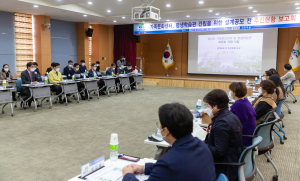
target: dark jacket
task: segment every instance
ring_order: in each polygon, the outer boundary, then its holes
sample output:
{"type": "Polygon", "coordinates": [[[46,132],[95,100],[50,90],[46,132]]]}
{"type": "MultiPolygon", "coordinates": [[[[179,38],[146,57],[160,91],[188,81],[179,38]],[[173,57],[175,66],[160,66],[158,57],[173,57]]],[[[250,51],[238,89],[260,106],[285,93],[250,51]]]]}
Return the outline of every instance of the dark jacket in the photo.
{"type": "MultiPolygon", "coordinates": [[[[36,82],[40,82],[43,80],[37,76],[39,75],[35,72],[31,72],[32,76],[32,82],[30,78],[30,75],[27,69],[21,73],[21,76],[22,84],[32,84],[30,83],[33,82],[38,81],[36,82]]],[[[22,89],[29,89],[27,88],[23,88],[22,86],[22,89]]]]}
{"type": "Polygon", "coordinates": [[[126,67],[124,67],[123,72],[124,74],[124,70],[126,74],[130,73],[132,71],[130,70],[126,67]]]}
{"type": "Polygon", "coordinates": [[[48,68],[47,68],[46,72],[50,73],[52,70],[52,68],[50,67],[48,68]]]}
{"type": "MultiPolygon", "coordinates": [[[[88,77],[94,77],[94,74],[93,69],[90,69],[88,72],[88,77]]],[[[97,77],[97,72],[95,70],[96,75],[97,77]]]]}
{"type": "Polygon", "coordinates": [[[108,68],[106,71],[106,75],[112,75],[112,71],[115,75],[115,70],[112,70],[112,68],[108,68]]]}
{"type": "Polygon", "coordinates": [[[96,71],[97,72],[101,71],[100,70],[100,66],[97,66],[96,71]]]}
{"type": "MultiPolygon", "coordinates": [[[[216,181],[216,178],[214,165],[213,158],[209,150],[205,144],[197,138],[195,138],[190,134],[175,141],[170,150],[157,160],[156,164],[150,163],[145,163],[145,175],[150,175],[148,181],[216,181]]],[[[132,174],[128,173],[123,177],[123,181],[137,181],[136,177],[132,174]]]]}
{"type": "Polygon", "coordinates": [[[66,77],[67,75],[67,79],[72,79],[72,77],[75,73],[75,72],[73,68],[69,68],[69,66],[67,66],[63,69],[63,73],[66,77]]]}
{"type": "Polygon", "coordinates": [[[40,69],[36,68],[35,72],[37,72],[37,74],[41,75],[39,70],[40,69]]]}
{"type": "MultiPolygon", "coordinates": [[[[243,149],[242,142],[242,125],[238,117],[231,112],[227,109],[224,109],[215,120],[210,130],[210,134],[207,135],[207,145],[211,152],[216,163],[225,163],[238,162],[243,149]]],[[[220,173],[224,173],[228,177],[229,181],[233,181],[238,178],[238,166],[222,166],[216,165],[216,173],[218,178],[220,173]]]]}
{"type": "Polygon", "coordinates": [[[87,70],[86,66],[79,65],[79,70],[81,73],[85,73],[85,70],[87,70]]]}

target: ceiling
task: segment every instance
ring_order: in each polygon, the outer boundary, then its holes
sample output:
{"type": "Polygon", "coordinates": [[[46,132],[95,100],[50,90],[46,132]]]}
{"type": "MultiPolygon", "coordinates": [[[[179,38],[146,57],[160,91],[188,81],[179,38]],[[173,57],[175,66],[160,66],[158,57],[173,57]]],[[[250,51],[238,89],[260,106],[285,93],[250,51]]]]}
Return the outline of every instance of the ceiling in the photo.
{"type": "MultiPolygon", "coordinates": [[[[132,7],[136,7],[142,5],[142,0],[57,0],[0,0],[0,10],[2,11],[17,12],[36,15],[47,15],[54,19],[57,19],[76,22],[89,22],[92,24],[103,24],[107,25],[124,24],[131,24],[136,22],[131,20],[131,11],[132,7]],[[34,7],[34,5],[38,5],[38,7],[34,7]],[[111,10],[111,12],[107,12],[107,10],[111,10]]],[[[294,5],[300,1],[283,0],[155,0],[151,5],[158,8],[161,10],[161,21],[195,20],[198,19],[211,19],[224,17],[228,18],[237,17],[250,17],[257,16],[257,14],[263,15],[286,14],[295,14],[300,12],[300,5],[294,5]],[[199,1],[204,1],[201,5],[199,1]],[[169,3],[170,7],[165,6],[169,3]],[[248,9],[249,7],[253,7],[253,9],[248,9]],[[215,14],[219,12],[219,16],[215,14]],[[209,12],[210,9],[214,12],[209,12]],[[253,12],[255,10],[258,12],[253,12]],[[186,17],[188,15],[191,17],[186,17]]]]}

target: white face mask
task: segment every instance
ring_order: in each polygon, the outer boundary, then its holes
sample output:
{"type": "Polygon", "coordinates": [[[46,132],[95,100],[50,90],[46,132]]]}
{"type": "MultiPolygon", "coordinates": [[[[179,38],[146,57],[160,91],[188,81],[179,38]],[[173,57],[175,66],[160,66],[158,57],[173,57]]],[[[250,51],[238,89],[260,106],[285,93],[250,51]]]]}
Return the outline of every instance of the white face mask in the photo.
{"type": "Polygon", "coordinates": [[[60,70],[60,68],[58,68],[57,67],[56,72],[59,72],[60,70]]]}
{"type": "Polygon", "coordinates": [[[266,80],[266,77],[262,77],[262,80],[266,80]]]}
{"type": "Polygon", "coordinates": [[[231,91],[230,90],[228,95],[229,99],[234,99],[232,95],[234,93],[231,91]]]}
{"type": "Polygon", "coordinates": [[[8,69],[4,69],[5,72],[8,72],[10,70],[8,69]]]}
{"type": "Polygon", "coordinates": [[[161,134],[163,138],[167,136],[165,135],[164,137],[162,134],[162,130],[164,130],[164,128],[160,130],[160,134],[161,134]]]}
{"type": "Polygon", "coordinates": [[[72,68],[73,66],[74,65],[69,65],[69,68],[72,68]]]}
{"type": "Polygon", "coordinates": [[[96,67],[92,68],[95,70],[98,68],[96,67]]]}
{"type": "Polygon", "coordinates": [[[207,112],[207,113],[210,117],[214,117],[214,113],[213,115],[212,110],[214,110],[214,107],[213,109],[209,108],[207,112]]]}
{"type": "Polygon", "coordinates": [[[115,70],[115,68],[112,69],[115,70]]]}
{"type": "Polygon", "coordinates": [[[76,68],[76,71],[80,70],[78,69],[80,68],[76,68]]]}
{"type": "Polygon", "coordinates": [[[31,68],[31,72],[34,72],[36,68],[31,68]]]}
{"type": "Polygon", "coordinates": [[[85,66],[85,63],[83,63],[80,65],[85,66]]]}
{"type": "Polygon", "coordinates": [[[96,64],[97,67],[99,67],[99,64],[96,64]]]}
{"type": "Polygon", "coordinates": [[[260,88],[258,90],[260,96],[262,93],[262,89],[260,88]]]}

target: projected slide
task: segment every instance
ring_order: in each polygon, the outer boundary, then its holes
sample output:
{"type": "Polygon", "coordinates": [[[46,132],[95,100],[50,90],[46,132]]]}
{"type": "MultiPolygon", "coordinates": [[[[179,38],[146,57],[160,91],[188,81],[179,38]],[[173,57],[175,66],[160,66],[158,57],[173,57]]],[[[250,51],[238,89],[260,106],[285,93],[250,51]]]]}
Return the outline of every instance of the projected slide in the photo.
{"type": "Polygon", "coordinates": [[[249,33],[245,34],[226,34],[204,35],[198,35],[198,55],[197,72],[201,73],[216,74],[241,74],[241,73],[250,75],[252,74],[256,75],[262,72],[263,41],[263,33],[249,33]]]}

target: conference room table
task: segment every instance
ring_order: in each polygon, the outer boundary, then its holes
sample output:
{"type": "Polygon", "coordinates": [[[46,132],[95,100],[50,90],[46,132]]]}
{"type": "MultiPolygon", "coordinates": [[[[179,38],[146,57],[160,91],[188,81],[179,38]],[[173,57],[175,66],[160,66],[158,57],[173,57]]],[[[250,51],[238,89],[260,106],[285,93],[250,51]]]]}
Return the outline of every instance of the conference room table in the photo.
{"type": "Polygon", "coordinates": [[[6,105],[10,104],[11,110],[11,116],[14,116],[13,109],[13,107],[12,102],[13,104],[11,93],[11,92],[16,88],[12,86],[6,87],[0,86],[0,102],[1,106],[3,103],[4,105],[2,108],[2,114],[4,114],[4,109],[6,106],[6,105]]]}
{"type": "Polygon", "coordinates": [[[68,101],[67,98],[67,94],[71,95],[72,94],[76,94],[77,96],[77,103],[79,103],[79,99],[78,90],[77,83],[81,82],[80,81],[76,81],[71,79],[62,81],[57,82],[53,82],[59,84],[60,84],[62,89],[62,91],[65,95],[65,105],[67,106],[68,101]]]}
{"type": "MultiPolygon", "coordinates": [[[[118,160],[114,162],[109,159],[105,161],[104,166],[104,167],[85,177],[93,176],[95,174],[100,174],[103,168],[104,170],[106,167],[113,166],[117,168],[121,168],[121,169],[128,165],[132,164],[145,165],[145,163],[150,163],[148,162],[155,163],[156,161],[156,160],[145,158],[143,159],[141,159],[137,162],[133,162],[125,160],[120,159],[116,159],[118,160]]],[[[81,179],[81,175],[80,174],[76,176],[69,180],[67,181],[83,181],[87,179],[83,178],[85,179],[81,179]]],[[[122,176],[121,178],[118,180],[122,180],[122,176]]],[[[80,167],[77,169],[80,170],[80,167]]],[[[109,180],[112,181],[116,181],[114,180],[109,180]]]]}
{"type": "Polygon", "coordinates": [[[117,76],[101,76],[103,77],[99,77],[96,79],[103,80],[105,84],[105,86],[104,87],[99,90],[101,90],[105,88],[106,86],[106,89],[108,97],[110,97],[110,96],[109,92],[110,93],[109,89],[112,88],[116,89],[115,90],[116,96],[117,94],[117,88],[115,82],[115,78],[116,80],[117,76]]]}
{"type": "Polygon", "coordinates": [[[144,90],[143,76],[142,78],[142,76],[146,74],[140,73],[135,73],[137,74],[133,73],[130,73],[129,75],[134,78],[134,82],[133,83],[132,82],[130,86],[135,84],[136,87],[136,91],[138,91],[138,83],[142,83],[143,87],[142,90],[144,90]]]}
{"type": "Polygon", "coordinates": [[[41,107],[42,107],[42,103],[47,97],[49,100],[50,105],[49,109],[53,108],[52,107],[51,94],[50,86],[54,85],[52,84],[46,84],[43,82],[39,82],[36,84],[23,84],[20,86],[24,87],[29,88],[31,96],[30,94],[30,97],[28,99],[23,101],[23,107],[24,105],[26,109],[26,103],[32,98],[33,98],[35,106],[34,112],[38,111],[37,110],[37,107],[36,100],[41,98],[42,100],[40,105],[38,106],[41,107]]]}
{"type": "Polygon", "coordinates": [[[88,101],[90,101],[90,93],[91,91],[95,91],[96,92],[98,97],[97,97],[99,100],[99,91],[98,82],[96,82],[100,79],[96,78],[83,78],[79,79],[76,79],[76,81],[79,81],[83,83],[85,87],[86,88],[82,91],[86,90],[88,95],[88,101]]]}

